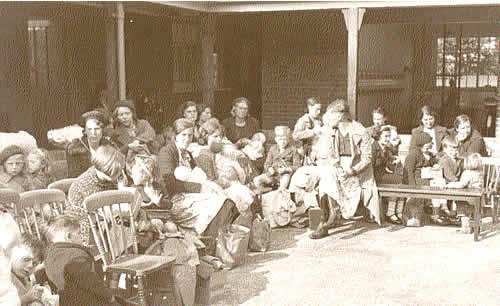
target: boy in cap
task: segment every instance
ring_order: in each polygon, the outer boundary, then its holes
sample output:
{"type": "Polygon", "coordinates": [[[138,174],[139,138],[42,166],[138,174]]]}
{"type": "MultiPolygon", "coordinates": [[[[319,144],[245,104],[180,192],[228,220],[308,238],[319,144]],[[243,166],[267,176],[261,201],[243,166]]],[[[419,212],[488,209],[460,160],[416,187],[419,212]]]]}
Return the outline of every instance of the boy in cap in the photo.
{"type": "Polygon", "coordinates": [[[264,173],[258,176],[254,179],[254,183],[257,188],[260,189],[272,188],[278,185],[280,190],[287,189],[292,175],[301,164],[301,158],[297,151],[296,147],[290,142],[290,128],[287,126],[276,126],[274,130],[276,143],[269,150],[264,166],[264,173]]]}

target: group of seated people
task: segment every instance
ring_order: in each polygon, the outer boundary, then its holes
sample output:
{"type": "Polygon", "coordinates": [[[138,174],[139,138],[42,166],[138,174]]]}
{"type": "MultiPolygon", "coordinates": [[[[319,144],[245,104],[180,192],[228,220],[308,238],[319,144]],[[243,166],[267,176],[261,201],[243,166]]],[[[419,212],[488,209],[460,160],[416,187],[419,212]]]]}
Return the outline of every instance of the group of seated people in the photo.
{"type": "MultiPolygon", "coordinates": [[[[383,204],[377,192],[377,184],[398,183],[413,185],[430,185],[432,179],[422,178],[421,170],[427,167],[441,168],[443,179],[440,186],[454,188],[481,187],[481,157],[487,154],[484,141],[465,114],[458,116],[452,129],[438,126],[436,113],[428,106],[422,107],[421,126],[413,129],[408,155],[403,161],[399,152],[400,141],[396,128],[388,124],[382,107],[372,112],[373,125],[367,128],[350,118],[346,100],[338,99],[330,103],[323,114],[320,99],[312,97],[305,100],[305,114],[299,118],[293,129],[287,126],[275,126],[273,140],[267,139],[257,120],[249,115],[250,101],[242,97],[234,100],[230,118],[221,122],[213,116],[210,106],[187,101],[181,106],[178,118],[157,135],[148,122],[137,117],[133,100],[117,101],[111,116],[99,109],[82,114],[83,137],[72,140],[66,146],[69,177],[76,178],[67,195],[67,213],[46,226],[48,250],[45,254],[45,267],[48,278],[57,289],[71,291],[63,294],[68,304],[78,304],[83,295],[102,304],[115,302],[112,295],[102,288],[89,288],[84,279],[98,278],[94,261],[88,258],[88,247],[93,244],[84,203],[85,198],[98,192],[115,189],[131,190],[141,195],[143,209],[166,210],[177,230],[195,237],[215,237],[236,220],[252,220],[263,213],[263,206],[273,206],[280,213],[280,203],[266,203],[261,195],[269,192],[288,193],[297,206],[320,207],[323,216],[318,226],[309,236],[313,239],[327,237],[329,230],[341,221],[362,213],[367,221],[382,224],[385,215],[390,222],[402,223],[405,200],[394,198],[383,204]]],[[[0,152],[0,188],[9,188],[19,192],[45,188],[53,181],[47,150],[35,149],[28,152],[12,144],[0,152]]],[[[433,224],[448,224],[456,218],[458,203],[432,201],[430,214],[433,224]]],[[[175,281],[183,283],[180,295],[184,304],[194,304],[195,274],[184,272],[175,281]]],[[[42,291],[17,287],[23,305],[41,301],[42,291]]],[[[189,256],[179,256],[176,265],[195,269],[189,256]]],[[[189,253],[192,249],[181,243],[177,254],[189,253]]],[[[12,283],[17,284],[18,273],[12,265],[12,283]]],[[[206,252],[215,256],[215,243],[206,252]]],[[[25,268],[20,283],[26,288],[25,268]]],[[[4,255],[10,257],[9,249],[3,244],[4,255]]],[[[24,239],[18,238],[17,249],[24,239]]],[[[31,255],[38,254],[33,248],[31,255]]]]}

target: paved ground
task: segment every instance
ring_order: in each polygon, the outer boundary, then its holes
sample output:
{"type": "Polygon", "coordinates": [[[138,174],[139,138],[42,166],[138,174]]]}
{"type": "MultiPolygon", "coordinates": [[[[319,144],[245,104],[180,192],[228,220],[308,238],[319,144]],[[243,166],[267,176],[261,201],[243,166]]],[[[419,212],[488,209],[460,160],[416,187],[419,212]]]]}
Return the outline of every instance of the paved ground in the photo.
{"type": "Polygon", "coordinates": [[[500,234],[494,233],[480,242],[474,242],[472,235],[457,233],[457,228],[428,226],[421,228],[380,228],[360,222],[349,222],[341,227],[330,231],[331,235],[327,238],[315,241],[308,239],[308,230],[288,228],[273,230],[271,250],[265,253],[251,253],[245,264],[230,271],[217,272],[212,279],[212,304],[281,305],[305,305],[360,304],[364,305],[385,304],[426,305],[457,304],[500,305],[500,234]]]}

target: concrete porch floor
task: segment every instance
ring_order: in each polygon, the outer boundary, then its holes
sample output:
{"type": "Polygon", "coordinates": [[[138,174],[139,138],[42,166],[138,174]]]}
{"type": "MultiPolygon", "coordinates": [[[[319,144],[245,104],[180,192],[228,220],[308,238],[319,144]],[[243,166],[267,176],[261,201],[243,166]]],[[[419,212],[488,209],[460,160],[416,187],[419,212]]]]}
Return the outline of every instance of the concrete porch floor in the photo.
{"type": "Polygon", "coordinates": [[[465,304],[488,305],[500,305],[500,233],[493,233],[479,242],[474,242],[472,235],[457,233],[457,227],[445,227],[427,226],[420,228],[406,228],[390,226],[379,227],[359,221],[345,222],[342,227],[330,230],[330,236],[321,240],[310,240],[306,229],[283,228],[273,230],[270,252],[262,253],[250,253],[245,264],[230,271],[221,271],[213,275],[211,287],[211,304],[280,305],[331,305],[335,304],[354,305],[395,304],[418,305],[465,304]]]}

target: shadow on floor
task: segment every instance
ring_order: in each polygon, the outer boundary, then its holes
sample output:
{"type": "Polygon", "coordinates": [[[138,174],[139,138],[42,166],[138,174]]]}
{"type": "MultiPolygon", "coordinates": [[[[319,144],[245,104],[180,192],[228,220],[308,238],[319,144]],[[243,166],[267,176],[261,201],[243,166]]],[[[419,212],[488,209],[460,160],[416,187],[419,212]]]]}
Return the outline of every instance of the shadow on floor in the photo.
{"type": "Polygon", "coordinates": [[[231,270],[225,270],[219,271],[213,274],[211,280],[211,295],[210,304],[241,304],[250,299],[256,296],[261,292],[266,289],[269,282],[266,275],[269,271],[255,271],[260,267],[267,262],[284,258],[290,256],[282,252],[266,252],[264,253],[253,253],[248,256],[244,264],[231,270]]]}
{"type": "MultiPolygon", "coordinates": [[[[362,234],[373,230],[377,230],[381,228],[389,228],[390,231],[392,224],[386,223],[380,225],[363,221],[363,218],[356,217],[351,220],[343,220],[341,225],[329,230],[329,235],[338,235],[345,234],[340,237],[340,239],[351,239],[358,236],[362,234]]],[[[391,230],[398,230],[396,226],[391,230]]]]}
{"type": "Polygon", "coordinates": [[[271,241],[269,251],[274,251],[287,249],[291,248],[296,247],[298,241],[295,237],[303,234],[307,232],[307,228],[301,228],[286,227],[282,228],[276,228],[272,230],[271,235],[271,241]]]}
{"type": "Polygon", "coordinates": [[[258,295],[261,291],[265,290],[268,284],[267,271],[255,271],[268,262],[285,258],[289,256],[287,253],[279,251],[296,247],[297,241],[296,236],[304,234],[308,229],[302,229],[287,227],[285,228],[277,228],[272,230],[270,247],[268,252],[251,252],[246,259],[245,263],[231,270],[225,270],[214,273],[211,280],[211,304],[240,304],[258,295]]]}

